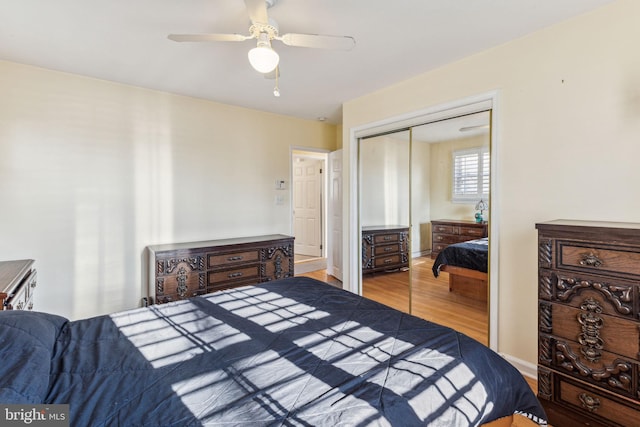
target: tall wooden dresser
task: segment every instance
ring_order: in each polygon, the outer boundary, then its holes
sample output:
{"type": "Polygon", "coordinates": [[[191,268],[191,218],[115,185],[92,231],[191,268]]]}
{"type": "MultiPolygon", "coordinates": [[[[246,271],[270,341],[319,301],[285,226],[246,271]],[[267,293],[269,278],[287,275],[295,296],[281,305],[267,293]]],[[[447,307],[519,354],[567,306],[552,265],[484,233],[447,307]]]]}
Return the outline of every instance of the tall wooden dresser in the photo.
{"type": "Polygon", "coordinates": [[[435,259],[440,252],[449,245],[466,241],[482,238],[488,236],[488,222],[477,223],[473,221],[457,220],[438,220],[436,221],[431,221],[432,231],[432,247],[431,258],[435,259]]]}
{"type": "Polygon", "coordinates": [[[33,299],[35,288],[37,284],[37,273],[34,267],[34,260],[29,259],[25,260],[16,260],[0,262],[0,310],[31,310],[33,307],[33,299]]]}
{"type": "Polygon", "coordinates": [[[386,226],[366,226],[362,227],[362,255],[363,259],[362,270],[363,274],[372,273],[383,271],[395,271],[402,268],[408,267],[409,257],[409,227],[398,225],[388,225],[386,226]]]}
{"type": "Polygon", "coordinates": [[[546,410],[551,426],[640,426],[640,224],[559,220],[538,224],[539,329],[538,344],[538,396],[546,410]]]}
{"type": "Polygon", "coordinates": [[[161,303],[184,299],[224,289],[253,284],[294,276],[294,237],[282,235],[267,235],[250,237],[149,246],[147,247],[149,272],[149,297],[144,304],[161,303]]]}

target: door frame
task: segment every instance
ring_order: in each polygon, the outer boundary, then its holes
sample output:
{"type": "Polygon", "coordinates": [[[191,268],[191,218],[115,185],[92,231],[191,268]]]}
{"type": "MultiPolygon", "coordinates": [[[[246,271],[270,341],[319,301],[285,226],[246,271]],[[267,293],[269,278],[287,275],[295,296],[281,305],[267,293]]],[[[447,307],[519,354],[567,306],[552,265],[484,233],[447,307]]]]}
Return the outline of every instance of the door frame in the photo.
{"type": "Polygon", "coordinates": [[[320,258],[327,258],[327,218],[328,210],[327,179],[328,155],[331,150],[300,146],[290,146],[289,155],[289,184],[290,216],[290,235],[295,236],[294,211],[293,195],[293,164],[295,157],[304,156],[310,157],[323,161],[323,169],[321,191],[322,201],[320,226],[321,228],[321,244],[322,248],[320,258]]]}
{"type": "Polygon", "coordinates": [[[349,129],[349,194],[347,210],[348,218],[348,247],[346,253],[349,269],[347,286],[344,288],[362,296],[362,255],[359,195],[359,138],[453,117],[464,114],[489,109],[491,110],[491,125],[490,144],[491,172],[489,214],[490,221],[489,228],[490,247],[489,256],[489,347],[495,351],[499,348],[498,314],[499,310],[499,268],[498,264],[499,250],[499,196],[498,149],[500,142],[499,124],[501,115],[498,90],[445,103],[354,127],[349,129]]]}

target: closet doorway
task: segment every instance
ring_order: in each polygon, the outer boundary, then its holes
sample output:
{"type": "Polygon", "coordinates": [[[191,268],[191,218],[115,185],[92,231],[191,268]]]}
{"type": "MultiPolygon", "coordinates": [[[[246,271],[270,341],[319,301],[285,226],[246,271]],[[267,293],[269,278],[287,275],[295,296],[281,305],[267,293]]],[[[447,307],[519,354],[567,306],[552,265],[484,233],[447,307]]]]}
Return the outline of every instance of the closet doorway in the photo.
{"type": "MultiPolygon", "coordinates": [[[[486,287],[481,293],[485,301],[478,305],[478,298],[452,293],[446,272],[436,279],[432,271],[433,234],[432,221],[445,220],[475,225],[476,206],[481,198],[491,206],[493,199],[489,191],[495,184],[490,177],[496,173],[480,168],[481,177],[479,193],[469,198],[456,198],[453,191],[455,155],[471,151],[491,153],[496,151],[492,139],[492,106],[490,101],[460,108],[443,109],[434,113],[425,113],[421,122],[418,116],[405,121],[403,128],[401,119],[386,124],[353,130],[351,147],[356,149],[357,161],[350,163],[357,167],[357,221],[358,241],[362,241],[362,248],[351,248],[351,254],[365,260],[367,256],[364,239],[369,225],[365,218],[370,215],[366,181],[370,179],[370,165],[361,163],[371,157],[367,144],[385,137],[392,146],[391,139],[396,138],[397,150],[403,145],[408,146],[408,164],[396,172],[391,172],[387,169],[378,170],[382,175],[391,176],[395,173],[404,173],[403,178],[395,180],[409,182],[398,193],[409,187],[408,206],[403,208],[409,212],[408,228],[409,234],[405,249],[408,253],[408,286],[402,286],[394,279],[400,276],[401,269],[383,274],[368,275],[364,265],[359,268],[358,291],[364,295],[371,297],[371,281],[378,281],[378,287],[388,294],[389,301],[405,300],[409,312],[439,323],[451,322],[448,326],[461,330],[490,346],[497,347],[496,333],[492,333],[492,315],[496,310],[495,304],[491,305],[492,295],[497,295],[497,288],[493,289],[489,277],[485,276],[486,287]],[[432,290],[439,279],[439,296],[432,290]],[[482,178],[486,180],[483,194],[482,189],[482,178]],[[451,298],[452,305],[441,298],[451,298]],[[455,313],[461,313],[460,319],[455,319],[455,313]],[[481,330],[469,331],[470,326],[481,330]],[[432,316],[428,313],[439,311],[432,316]]],[[[490,209],[486,209],[480,221],[490,221],[489,215],[490,209]]],[[[491,245],[487,253],[496,249],[491,245]]],[[[496,165],[487,162],[487,167],[496,165]]]]}

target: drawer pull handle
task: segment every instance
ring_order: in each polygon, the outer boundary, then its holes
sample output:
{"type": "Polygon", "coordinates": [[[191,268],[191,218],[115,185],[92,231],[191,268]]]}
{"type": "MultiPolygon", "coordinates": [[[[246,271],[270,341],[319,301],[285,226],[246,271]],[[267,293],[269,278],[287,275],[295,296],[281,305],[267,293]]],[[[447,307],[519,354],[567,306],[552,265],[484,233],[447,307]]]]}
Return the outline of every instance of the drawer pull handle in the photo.
{"type": "Polygon", "coordinates": [[[228,278],[233,278],[240,277],[244,274],[241,272],[234,272],[236,273],[232,273],[228,274],[228,278]]]}
{"type": "Polygon", "coordinates": [[[599,409],[600,405],[600,400],[585,393],[581,393],[579,396],[579,399],[583,407],[589,411],[590,412],[595,412],[599,409]]]}
{"type": "Polygon", "coordinates": [[[24,301],[21,301],[17,304],[16,309],[19,310],[23,310],[24,308],[24,301]]]}
{"type": "Polygon", "coordinates": [[[437,240],[440,241],[444,240],[443,239],[443,237],[441,236],[437,236],[437,240]]]}
{"type": "Polygon", "coordinates": [[[385,262],[383,263],[388,264],[393,262],[393,259],[387,259],[383,261],[385,262]]]}
{"type": "Polygon", "coordinates": [[[228,258],[227,257],[227,261],[238,261],[243,259],[243,257],[241,256],[233,256],[228,258]]]}
{"type": "Polygon", "coordinates": [[[582,347],[581,352],[589,362],[598,362],[602,356],[601,351],[604,346],[604,342],[600,335],[600,331],[604,324],[604,319],[597,314],[602,313],[602,308],[598,302],[592,298],[586,298],[579,308],[585,312],[578,314],[577,319],[581,326],[581,333],[578,338],[578,340],[582,347]]]}
{"type": "Polygon", "coordinates": [[[383,240],[388,241],[392,239],[392,236],[383,236],[383,240]]]}
{"type": "Polygon", "coordinates": [[[580,260],[580,264],[584,266],[595,267],[599,267],[604,264],[603,263],[595,254],[591,253],[584,255],[581,261],[580,260]]]}
{"type": "Polygon", "coordinates": [[[385,252],[389,252],[393,250],[393,248],[391,247],[385,247],[384,250],[385,252]]]}
{"type": "Polygon", "coordinates": [[[185,267],[181,267],[178,271],[176,276],[178,284],[176,289],[178,294],[180,298],[185,298],[188,290],[187,281],[188,275],[186,269],[183,268],[185,267]]]}

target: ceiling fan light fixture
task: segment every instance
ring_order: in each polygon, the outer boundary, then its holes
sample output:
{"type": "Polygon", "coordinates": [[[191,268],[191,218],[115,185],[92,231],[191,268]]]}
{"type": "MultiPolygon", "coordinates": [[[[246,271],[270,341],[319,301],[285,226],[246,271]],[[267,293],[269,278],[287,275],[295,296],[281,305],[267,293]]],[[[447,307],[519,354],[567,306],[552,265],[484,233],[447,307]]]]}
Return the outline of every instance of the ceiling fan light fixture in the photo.
{"type": "Polygon", "coordinates": [[[248,52],[248,59],[253,68],[257,71],[264,74],[271,72],[276,68],[279,62],[279,55],[271,47],[269,41],[259,40],[257,46],[248,52]]]}

